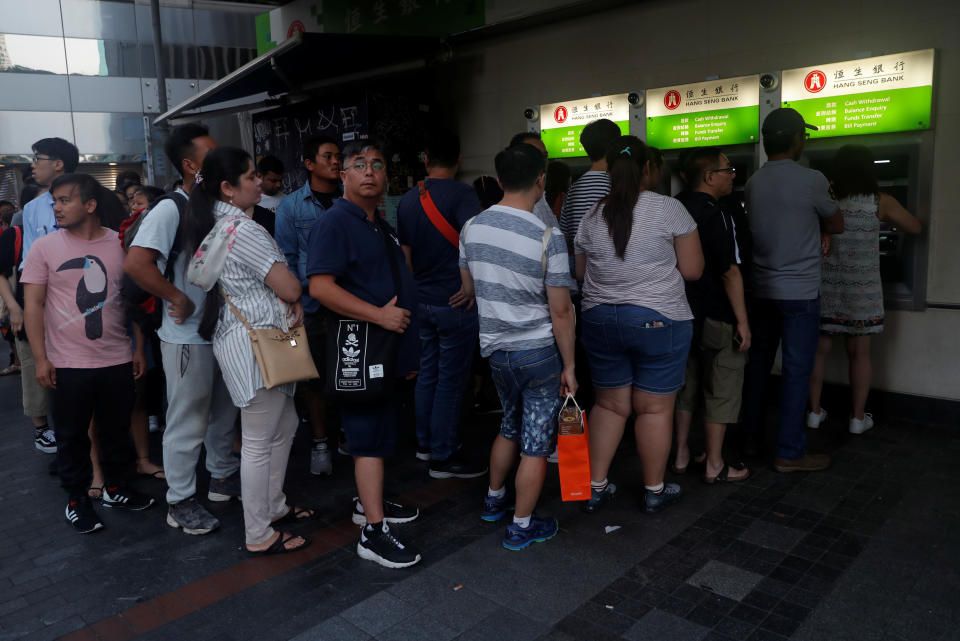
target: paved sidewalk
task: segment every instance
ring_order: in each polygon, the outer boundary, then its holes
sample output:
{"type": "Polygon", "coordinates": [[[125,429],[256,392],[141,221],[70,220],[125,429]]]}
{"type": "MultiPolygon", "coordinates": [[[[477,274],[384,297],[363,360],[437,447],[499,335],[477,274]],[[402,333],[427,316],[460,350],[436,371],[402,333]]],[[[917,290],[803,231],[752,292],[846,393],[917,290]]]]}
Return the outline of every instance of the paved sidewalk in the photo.
{"type": "MultiPolygon", "coordinates": [[[[214,535],[191,538],[164,525],[165,504],[140,514],[99,510],[107,527],[93,536],[77,536],[63,519],[64,494],[46,468],[52,457],[34,450],[30,426],[19,410],[19,379],[0,378],[0,528],[8,543],[0,549],[0,639],[127,640],[131,639],[256,640],[546,639],[711,640],[943,640],[960,638],[960,429],[880,420],[875,430],[853,438],[833,419],[812,438],[836,456],[833,468],[820,474],[777,474],[765,467],[743,485],[706,486],[693,474],[678,479],[686,493],[682,503],[657,516],[644,515],[636,508],[641,484],[632,440],[625,441],[610,477],[620,487],[614,504],[599,514],[587,515],[557,499],[556,472],[551,470],[540,512],[557,515],[562,529],[556,539],[517,553],[501,549],[502,525],[485,524],[477,517],[485,481],[432,481],[409,447],[388,466],[388,493],[423,507],[423,517],[401,531],[424,551],[424,563],[405,571],[388,570],[356,558],[357,528],[348,521],[353,490],[349,460],[338,457],[333,479],[315,478],[306,473],[310,437],[302,430],[295,444],[288,481],[294,498],[319,507],[323,518],[298,529],[315,537],[309,550],[280,557],[249,559],[243,550],[240,505],[212,505],[224,526],[214,535]]],[[[485,417],[469,427],[466,450],[482,453],[496,429],[497,417],[485,417]]],[[[136,486],[163,501],[163,483],[139,478],[136,486]]]]}

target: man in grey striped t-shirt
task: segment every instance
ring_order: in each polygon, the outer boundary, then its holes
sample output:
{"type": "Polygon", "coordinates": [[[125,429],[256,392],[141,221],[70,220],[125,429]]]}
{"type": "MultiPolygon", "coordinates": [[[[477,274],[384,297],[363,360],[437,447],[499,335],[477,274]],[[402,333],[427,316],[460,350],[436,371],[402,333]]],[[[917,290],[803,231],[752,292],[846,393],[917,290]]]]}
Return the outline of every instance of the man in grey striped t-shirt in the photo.
{"type": "Polygon", "coordinates": [[[493,522],[505,516],[509,503],[504,485],[519,450],[522,458],[516,476],[516,501],[513,522],[507,527],[503,546],[514,550],[554,537],[557,531],[557,520],[532,516],[546,474],[546,458],[554,449],[558,412],[565,396],[576,392],[577,383],[574,372],[574,314],[568,288],[571,284],[564,238],[556,227],[548,226],[531,212],[541,197],[545,178],[543,156],[529,144],[517,144],[499,153],[494,161],[505,198],[466,223],[461,233],[460,258],[461,277],[465,293],[476,296],[480,320],[481,355],[489,358],[491,371],[504,411],[501,429],[491,451],[490,484],[480,517],[493,522]]]}

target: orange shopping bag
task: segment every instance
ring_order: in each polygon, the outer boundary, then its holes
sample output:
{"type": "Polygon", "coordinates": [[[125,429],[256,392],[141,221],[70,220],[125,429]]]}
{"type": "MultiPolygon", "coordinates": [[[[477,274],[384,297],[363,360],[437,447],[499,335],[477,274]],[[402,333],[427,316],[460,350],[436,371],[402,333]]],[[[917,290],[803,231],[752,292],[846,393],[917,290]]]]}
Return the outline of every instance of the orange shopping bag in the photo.
{"type": "Polygon", "coordinates": [[[591,480],[589,450],[589,440],[586,415],[580,408],[572,394],[568,394],[559,414],[558,444],[559,472],[561,487],[561,496],[563,501],[587,501],[591,495],[591,480]]]}

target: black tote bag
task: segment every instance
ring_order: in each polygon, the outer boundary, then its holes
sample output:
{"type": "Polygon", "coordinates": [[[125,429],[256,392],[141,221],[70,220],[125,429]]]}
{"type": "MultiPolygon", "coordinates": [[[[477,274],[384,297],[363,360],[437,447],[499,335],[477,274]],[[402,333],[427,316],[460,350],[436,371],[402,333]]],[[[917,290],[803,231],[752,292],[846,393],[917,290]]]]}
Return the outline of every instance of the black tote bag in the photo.
{"type": "MultiPolygon", "coordinates": [[[[341,316],[330,311],[327,315],[326,359],[326,395],[343,406],[374,405],[392,394],[396,380],[396,359],[401,335],[385,329],[374,323],[341,316]]],[[[391,235],[377,217],[374,222],[383,236],[394,285],[394,292],[399,298],[401,287],[401,280],[395,252],[391,246],[391,235]]]]}

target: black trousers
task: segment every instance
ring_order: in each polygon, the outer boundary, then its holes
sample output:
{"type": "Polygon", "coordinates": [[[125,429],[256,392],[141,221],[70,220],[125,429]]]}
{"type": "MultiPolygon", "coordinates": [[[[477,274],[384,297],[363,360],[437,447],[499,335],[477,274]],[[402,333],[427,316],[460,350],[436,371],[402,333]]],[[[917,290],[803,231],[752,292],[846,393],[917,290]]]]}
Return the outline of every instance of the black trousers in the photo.
{"type": "Polygon", "coordinates": [[[109,367],[84,369],[58,368],[56,372],[56,388],[52,394],[52,408],[57,444],[57,464],[62,486],[72,498],[85,495],[92,478],[92,469],[88,431],[92,419],[94,419],[100,445],[100,458],[106,485],[123,484],[132,470],[136,457],[129,431],[131,414],[134,400],[134,383],[132,362],[109,367]]]}

